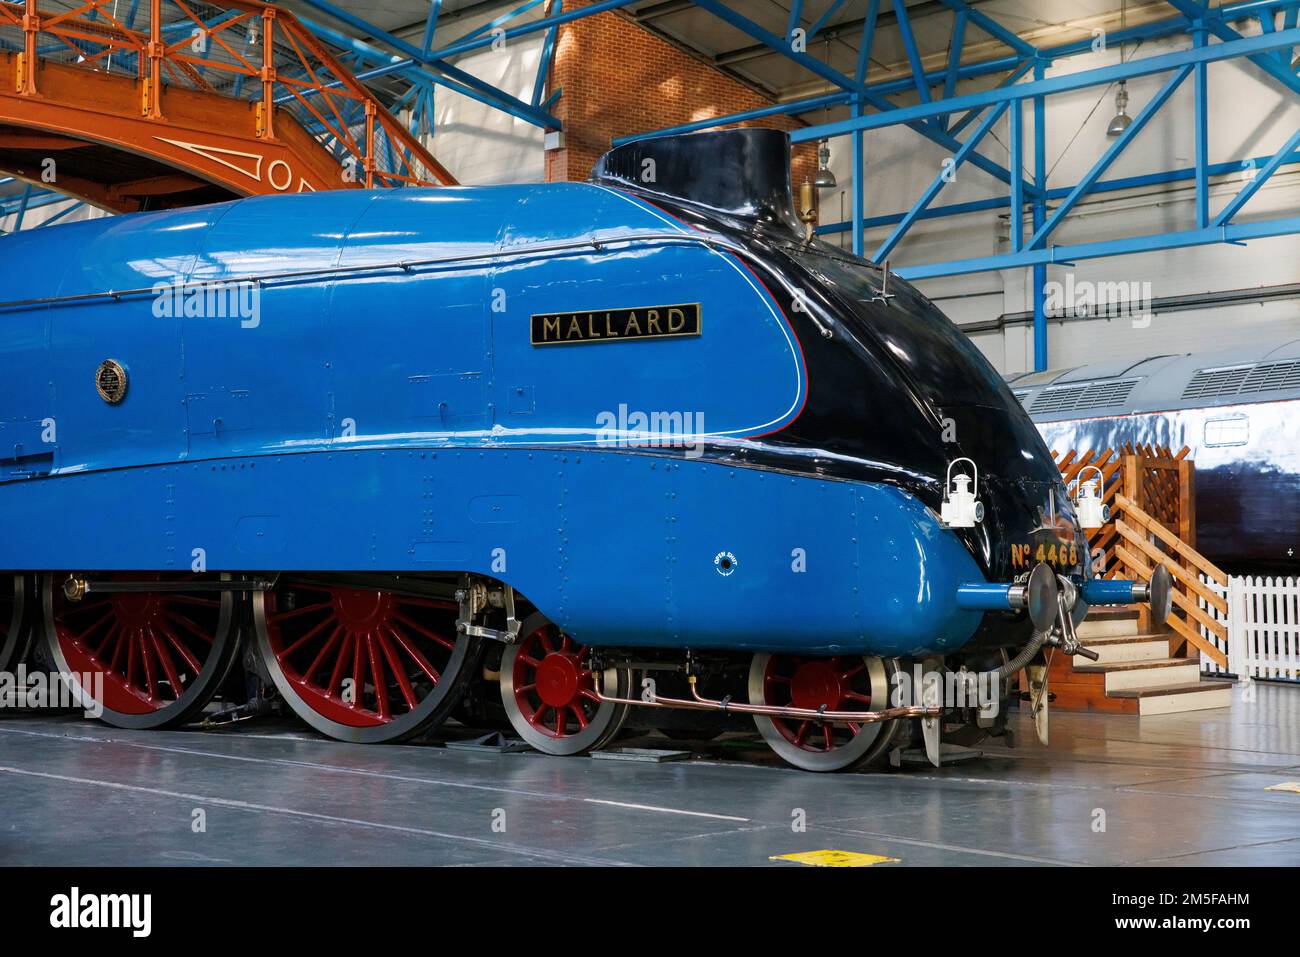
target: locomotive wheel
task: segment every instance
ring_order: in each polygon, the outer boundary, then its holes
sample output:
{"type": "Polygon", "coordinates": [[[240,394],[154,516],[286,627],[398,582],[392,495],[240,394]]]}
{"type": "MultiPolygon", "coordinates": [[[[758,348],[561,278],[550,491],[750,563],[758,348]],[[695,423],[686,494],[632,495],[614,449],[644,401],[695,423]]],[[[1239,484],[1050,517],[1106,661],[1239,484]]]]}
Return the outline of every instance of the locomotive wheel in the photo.
{"type": "Polygon", "coordinates": [[[455,603],[379,590],[287,582],[254,598],[254,620],[261,657],[281,694],[297,714],[316,730],[337,739],[361,744],[403,741],[442,723],[458,703],[476,672],[484,649],[481,640],[457,634],[455,624],[458,609],[455,603]]]}
{"type": "MultiPolygon", "coordinates": [[[[230,592],[170,592],[89,594],[79,601],[70,601],[61,586],[67,575],[46,574],[42,586],[45,647],[54,664],[77,693],[84,708],[93,701],[103,709],[100,718],[108,724],[128,729],[151,729],[180,725],[200,711],[219,689],[238,651],[238,631],[233,620],[234,601],[230,592]],[[82,675],[102,675],[102,695],[96,695],[97,678],[92,677],[90,689],[83,686],[82,675]]],[[[164,573],[132,572],[113,574],[110,578],[137,581],[164,580],[164,573]]],[[[166,581],[185,577],[168,575],[166,581]]]]}
{"type": "MultiPolygon", "coordinates": [[[[523,621],[519,640],[503,652],[499,679],[502,701],[515,732],[536,750],[553,755],[572,755],[602,748],[619,733],[631,706],[599,701],[595,695],[593,673],[584,664],[585,649],[538,612],[523,621]]],[[[603,674],[602,691],[609,696],[626,697],[631,684],[628,670],[609,668],[603,674]]]]}
{"type": "Polygon", "coordinates": [[[0,671],[13,672],[26,656],[29,647],[30,635],[25,614],[29,581],[22,574],[4,575],[0,581],[0,671]]]}
{"type": "MultiPolygon", "coordinates": [[[[749,702],[756,704],[832,710],[878,710],[888,707],[892,664],[879,657],[845,656],[818,658],[759,653],[752,659],[749,678],[749,702]]],[[[756,726],[768,745],[786,762],[807,771],[836,771],[863,767],[883,757],[896,729],[897,720],[876,723],[822,722],[755,715],[756,726]]]]}

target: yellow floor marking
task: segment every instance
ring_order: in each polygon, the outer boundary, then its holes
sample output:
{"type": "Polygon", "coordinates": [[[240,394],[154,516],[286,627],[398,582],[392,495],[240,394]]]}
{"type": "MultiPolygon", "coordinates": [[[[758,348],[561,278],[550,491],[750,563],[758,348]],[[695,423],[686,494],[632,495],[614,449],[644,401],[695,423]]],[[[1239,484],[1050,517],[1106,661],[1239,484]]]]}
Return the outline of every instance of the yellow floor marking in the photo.
{"type": "Polygon", "coordinates": [[[1265,788],[1266,791],[1273,791],[1297,793],[1300,794],[1300,782],[1285,782],[1265,788]]]}
{"type": "Polygon", "coordinates": [[[900,863],[899,859],[885,856],[826,849],[813,851],[796,853],[769,857],[774,861],[787,860],[812,866],[827,867],[864,867],[884,863],[900,863]]]}

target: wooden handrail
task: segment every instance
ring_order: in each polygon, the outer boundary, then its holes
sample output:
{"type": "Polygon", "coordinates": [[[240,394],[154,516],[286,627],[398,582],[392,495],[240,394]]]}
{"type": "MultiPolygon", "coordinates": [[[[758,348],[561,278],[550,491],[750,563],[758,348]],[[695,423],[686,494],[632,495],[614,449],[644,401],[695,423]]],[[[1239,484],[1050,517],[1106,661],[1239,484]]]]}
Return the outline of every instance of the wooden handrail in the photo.
{"type": "Polygon", "coordinates": [[[1226,645],[1228,602],[1215,586],[1227,589],[1228,575],[1195,550],[1195,498],[1190,448],[1183,446],[1176,454],[1169,446],[1125,444],[1112,448],[1051,453],[1068,488],[1085,469],[1095,465],[1102,475],[1102,501],[1111,504],[1112,520],[1100,528],[1087,530],[1092,550],[1101,554],[1106,576],[1151,579],[1156,568],[1165,568],[1174,579],[1172,601],[1180,613],[1158,623],[1145,608],[1140,609],[1140,627],[1149,632],[1166,632],[1174,653],[1190,654],[1193,648],[1225,668],[1227,656],[1214,642],[1226,645]]]}
{"type": "Polygon", "coordinates": [[[1126,517],[1130,518],[1144,530],[1153,534],[1180,556],[1221,586],[1227,587],[1228,579],[1227,574],[1140,508],[1132,499],[1119,492],[1114,500],[1126,517]]]}
{"type": "Polygon", "coordinates": [[[1221,667],[1227,668],[1228,663],[1227,654],[1213,646],[1194,628],[1189,625],[1183,620],[1172,616],[1167,622],[1174,631],[1221,667]]]}
{"type": "Polygon", "coordinates": [[[1193,579],[1185,568],[1167,554],[1161,551],[1144,536],[1139,533],[1122,520],[1116,520],[1116,526],[1121,536],[1137,548],[1153,562],[1161,564],[1186,588],[1194,592],[1222,614],[1227,614],[1227,603],[1223,598],[1198,580],[1193,579]]]}
{"type": "MultiPolygon", "coordinates": [[[[1170,616],[1166,622],[1174,632],[1222,667],[1227,668],[1227,655],[1213,644],[1188,623],[1174,616],[1170,616]]],[[[1150,575],[1152,570],[1125,549],[1120,547],[1116,550],[1126,556],[1126,560],[1135,571],[1150,575]]],[[[1192,606],[1190,600],[1175,588],[1173,594],[1174,601],[1186,611],[1192,606]]],[[[1226,627],[1220,637],[1226,641],[1226,627]]]]}
{"type": "MultiPolygon", "coordinates": [[[[1191,599],[1182,592],[1176,589],[1172,593],[1174,603],[1185,611],[1192,618],[1221,640],[1227,641],[1228,636],[1226,623],[1212,618],[1191,599]]],[[[1120,545],[1116,552],[1128,566],[1139,574],[1149,579],[1153,572],[1153,568],[1132,552],[1120,545]]]]}
{"type": "Polygon", "coordinates": [[[1123,518],[1115,518],[1114,527],[1119,539],[1135,548],[1137,553],[1117,542],[1114,556],[1135,573],[1150,579],[1157,564],[1166,568],[1174,578],[1173,601],[1187,616],[1186,620],[1171,615],[1165,622],[1175,633],[1221,667],[1227,667],[1227,655],[1195,628],[1197,624],[1226,644],[1228,635],[1226,624],[1207,614],[1191,596],[1197,597],[1224,616],[1228,613],[1228,602],[1195,576],[1198,571],[1224,587],[1228,577],[1216,566],[1123,494],[1116,494],[1116,505],[1122,510],[1123,518]],[[1173,555],[1163,551],[1147,538],[1153,536],[1172,550],[1173,555]],[[1184,567],[1179,561],[1180,557],[1190,567],[1184,567]]]}

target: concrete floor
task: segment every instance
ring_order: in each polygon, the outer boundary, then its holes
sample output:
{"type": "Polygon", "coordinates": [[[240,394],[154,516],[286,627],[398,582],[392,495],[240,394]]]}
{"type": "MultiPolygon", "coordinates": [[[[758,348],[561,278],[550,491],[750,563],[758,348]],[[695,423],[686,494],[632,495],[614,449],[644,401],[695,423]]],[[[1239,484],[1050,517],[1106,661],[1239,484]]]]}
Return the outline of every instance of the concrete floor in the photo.
{"type": "MultiPolygon", "coordinates": [[[[1253,703],[1237,697],[1231,710],[1145,718],[1054,713],[1052,749],[1039,748],[1027,723],[1018,718],[1021,749],[987,748],[982,759],[943,769],[907,768],[899,772],[815,775],[771,764],[743,740],[695,747],[706,755],[687,762],[652,764],[536,755],[471,753],[427,745],[368,747],[327,741],[289,722],[241,726],[237,732],[127,732],[74,718],[10,714],[0,721],[0,782],[5,798],[0,830],[1,865],[298,865],[800,865],[768,860],[771,856],[827,848],[897,858],[901,865],[1300,865],[1300,793],[1264,790],[1283,781],[1300,782],[1300,688],[1257,685],[1253,703]],[[805,832],[791,827],[799,815],[807,819],[805,832]],[[1093,830],[1104,811],[1104,832],[1093,830]]],[[[640,743],[674,746],[657,737],[640,743]]]]}

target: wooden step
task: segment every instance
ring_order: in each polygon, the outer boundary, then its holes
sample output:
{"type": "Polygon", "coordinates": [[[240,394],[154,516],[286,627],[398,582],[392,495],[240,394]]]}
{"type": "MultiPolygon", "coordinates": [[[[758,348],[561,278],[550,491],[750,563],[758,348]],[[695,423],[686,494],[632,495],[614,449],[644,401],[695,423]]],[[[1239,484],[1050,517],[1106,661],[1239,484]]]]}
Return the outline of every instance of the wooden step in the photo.
{"type": "Polygon", "coordinates": [[[1107,694],[1112,694],[1118,691],[1136,688],[1172,687],[1196,682],[1200,677],[1200,663],[1198,659],[1176,658],[1163,658],[1105,663],[1074,664],[1073,669],[1076,674],[1104,674],[1104,687],[1107,694]]]}
{"type": "Polygon", "coordinates": [[[1138,610],[1133,606],[1098,605],[1090,608],[1088,616],[1089,620],[1104,621],[1134,619],[1138,618],[1138,610]]]}
{"type": "MultiPolygon", "coordinates": [[[[1098,661],[1092,664],[1106,664],[1115,662],[1165,658],[1169,653],[1169,641],[1167,635],[1154,635],[1148,634],[1102,637],[1083,640],[1081,644],[1100,655],[1098,661]]],[[[1080,664],[1088,664],[1087,659],[1080,658],[1080,664]]]]}
{"type": "Polygon", "coordinates": [[[1230,707],[1232,700],[1232,682],[1204,680],[1160,687],[1136,687],[1108,693],[1109,699],[1117,701],[1131,701],[1137,703],[1137,713],[1146,716],[1230,707]]]}
{"type": "Polygon", "coordinates": [[[1057,652],[1052,657],[1049,672],[1049,688],[1055,697],[1051,708],[1064,711],[1082,711],[1138,714],[1138,700],[1109,698],[1106,693],[1104,672],[1099,671],[1088,673],[1076,672],[1072,663],[1091,664],[1085,658],[1076,658],[1057,652]]]}
{"type": "Polygon", "coordinates": [[[1168,637],[1164,635],[1134,635],[1090,639],[1084,643],[1103,655],[1103,660],[1095,663],[1081,657],[1075,658],[1058,652],[1052,656],[1049,674],[1049,687],[1054,696],[1052,708],[1056,710],[1141,715],[1154,715],[1231,706],[1231,683],[1201,680],[1198,658],[1168,658],[1168,637]],[[1108,653],[1128,648],[1150,649],[1152,656],[1131,660],[1104,660],[1108,653]]]}
{"type": "MultiPolygon", "coordinates": [[[[1098,675],[1098,680],[1093,685],[1050,683],[1049,688],[1054,697],[1051,706],[1052,710],[1100,713],[1138,714],[1140,701],[1135,698],[1124,698],[1108,696],[1103,688],[1103,680],[1098,675]]],[[[1021,707],[1028,707],[1022,703],[1021,707]]]]}
{"type": "Polygon", "coordinates": [[[1137,610],[1128,608],[1095,608],[1089,610],[1088,616],[1076,629],[1080,639],[1137,635],[1139,626],[1137,610]]]}

